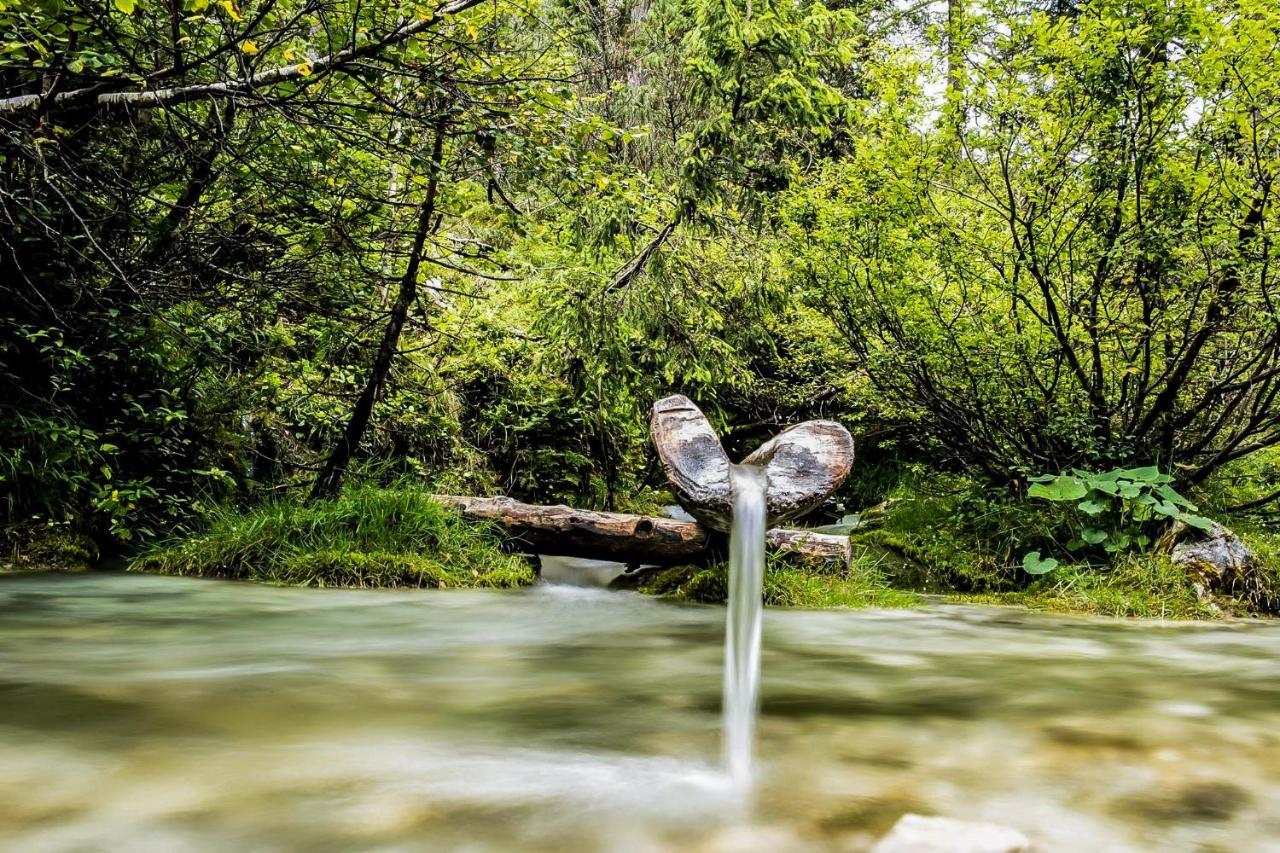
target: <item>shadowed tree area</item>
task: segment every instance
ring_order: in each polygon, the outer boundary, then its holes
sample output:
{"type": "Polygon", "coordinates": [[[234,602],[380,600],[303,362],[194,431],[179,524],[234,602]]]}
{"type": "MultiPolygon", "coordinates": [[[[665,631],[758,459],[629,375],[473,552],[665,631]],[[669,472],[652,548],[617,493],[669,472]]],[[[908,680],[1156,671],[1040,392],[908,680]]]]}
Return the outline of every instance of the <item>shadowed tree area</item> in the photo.
{"type": "MultiPolygon", "coordinates": [[[[353,489],[424,490],[653,513],[671,499],[647,434],[652,402],[682,392],[704,408],[736,461],[789,424],[816,417],[840,421],[854,434],[854,475],[808,522],[854,537],[857,572],[874,585],[1097,602],[1123,587],[1129,603],[1092,608],[1135,613],[1148,598],[1207,586],[1253,610],[1275,609],[1274,524],[1280,515],[1280,325],[1271,265],[1280,141],[1279,9],[1265,0],[1097,0],[1069,3],[698,0],[453,0],[447,3],[310,0],[0,0],[0,488],[13,564],[72,549],[94,558],[135,555],[204,530],[234,531],[236,513],[288,519],[357,517],[322,508],[353,489]],[[1169,565],[1176,542],[1215,534],[1226,523],[1249,547],[1248,567],[1204,578],[1169,565]]],[[[661,591],[718,588],[702,569],[659,581],[661,591]]],[[[795,590],[829,582],[789,567],[795,590]]],[[[367,506],[420,507],[419,501],[368,497],[367,506]]]]}

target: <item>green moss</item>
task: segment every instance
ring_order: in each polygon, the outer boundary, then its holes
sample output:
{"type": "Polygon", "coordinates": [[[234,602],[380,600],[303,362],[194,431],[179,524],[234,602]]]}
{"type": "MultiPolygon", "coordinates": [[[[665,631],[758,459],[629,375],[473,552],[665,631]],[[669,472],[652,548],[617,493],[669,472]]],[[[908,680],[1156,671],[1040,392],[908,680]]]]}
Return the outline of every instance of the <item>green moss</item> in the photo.
{"type": "Polygon", "coordinates": [[[1021,591],[1013,592],[949,596],[952,601],[982,604],[1014,604],[1037,610],[1128,617],[1171,619],[1208,619],[1220,617],[1225,611],[1201,599],[1186,573],[1163,557],[1154,555],[1128,555],[1109,567],[1082,565],[1064,565],[1021,591]]]}
{"type": "Polygon", "coordinates": [[[535,575],[525,558],[503,552],[498,539],[489,528],[462,520],[456,511],[433,501],[428,493],[414,488],[361,488],[349,490],[336,499],[306,503],[295,500],[274,501],[245,512],[222,510],[212,516],[203,532],[157,545],[135,559],[129,568],[134,571],[231,578],[316,586],[510,587],[532,583],[535,575]]]}
{"type": "Polygon", "coordinates": [[[4,529],[3,543],[4,553],[0,555],[0,572],[38,571],[53,569],[63,571],[81,571],[89,568],[98,558],[98,550],[89,536],[71,529],[67,524],[49,522],[15,525],[4,529]]]}
{"type": "MultiPolygon", "coordinates": [[[[919,603],[920,599],[913,593],[890,588],[875,566],[857,560],[846,570],[833,570],[829,563],[802,562],[771,554],[764,580],[763,601],[768,607],[815,608],[907,607],[919,603]]],[[[724,603],[728,593],[727,565],[722,562],[705,567],[676,567],[657,574],[640,589],[645,592],[699,603],[724,603]]]]}
{"type": "Polygon", "coordinates": [[[707,603],[724,603],[728,598],[728,579],[727,566],[722,563],[695,571],[681,586],[678,593],[679,597],[686,600],[707,603]]]}

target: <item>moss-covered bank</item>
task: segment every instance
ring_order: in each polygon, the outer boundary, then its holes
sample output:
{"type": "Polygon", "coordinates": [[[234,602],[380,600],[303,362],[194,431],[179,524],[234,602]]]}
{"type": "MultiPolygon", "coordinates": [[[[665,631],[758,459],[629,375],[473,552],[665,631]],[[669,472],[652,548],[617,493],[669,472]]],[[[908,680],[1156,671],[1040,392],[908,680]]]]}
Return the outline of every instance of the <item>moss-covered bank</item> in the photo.
{"type": "Polygon", "coordinates": [[[432,500],[428,492],[414,487],[380,488],[366,486],[349,489],[336,499],[308,502],[295,499],[276,500],[246,511],[223,509],[210,516],[200,532],[157,544],[131,562],[131,571],[251,580],[313,586],[382,587],[513,587],[532,583],[536,577],[527,559],[502,551],[498,537],[487,527],[462,520],[457,512],[432,500]]]}
{"type": "MultiPolygon", "coordinates": [[[[771,606],[809,608],[905,607],[931,600],[1025,606],[1034,609],[1137,617],[1190,619],[1267,613],[1256,595],[1206,594],[1186,572],[1161,554],[1128,552],[1109,559],[1066,559],[1054,570],[1038,577],[1026,574],[1019,561],[1027,549],[1054,541],[1054,521],[1044,508],[975,489],[970,484],[932,480],[933,490],[899,484],[852,529],[853,561],[846,570],[772,554],[765,581],[765,603],[771,606]]],[[[527,558],[504,551],[495,530],[462,519],[419,486],[388,488],[360,486],[327,501],[276,500],[242,512],[224,508],[209,516],[196,532],[152,546],[131,562],[131,570],[317,586],[512,587],[532,583],[536,578],[527,558]]],[[[724,565],[673,567],[649,576],[642,589],[651,594],[699,602],[722,602],[728,590],[724,565]]],[[[1263,599],[1280,600],[1280,536],[1237,520],[1232,524],[1258,559],[1252,589],[1264,591],[1263,599]]]]}
{"type": "MultiPolygon", "coordinates": [[[[1063,518],[1050,506],[1016,499],[1006,492],[986,488],[966,478],[929,473],[916,479],[906,475],[887,485],[877,506],[850,518],[853,559],[848,571],[772,558],[765,582],[765,601],[771,605],[815,608],[881,606],[901,607],[938,599],[961,603],[1011,605],[1041,610],[1143,618],[1207,619],[1225,616],[1274,615],[1280,596],[1280,535],[1241,518],[1224,518],[1256,557],[1246,585],[1210,591],[1156,548],[1110,555],[1098,550],[1076,555],[1057,544],[1065,541],[1063,518]],[[1027,573],[1021,564],[1025,553],[1038,547],[1062,560],[1055,569],[1038,577],[1027,573]]],[[[725,597],[724,567],[669,569],[651,578],[643,588],[649,592],[698,602],[721,602],[725,597]]]]}

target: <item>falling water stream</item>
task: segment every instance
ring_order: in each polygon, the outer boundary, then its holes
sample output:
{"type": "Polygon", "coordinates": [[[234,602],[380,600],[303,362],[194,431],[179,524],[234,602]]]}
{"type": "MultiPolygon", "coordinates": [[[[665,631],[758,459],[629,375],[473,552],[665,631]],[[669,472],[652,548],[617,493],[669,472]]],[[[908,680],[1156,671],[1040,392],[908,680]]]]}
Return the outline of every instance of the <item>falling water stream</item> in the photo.
{"type": "Polygon", "coordinates": [[[767,478],[763,468],[735,464],[731,469],[733,512],[730,540],[729,590],[726,620],[723,701],[725,766],[735,784],[743,788],[751,782],[755,721],[759,700],[762,617],[762,598],[767,478]]]}

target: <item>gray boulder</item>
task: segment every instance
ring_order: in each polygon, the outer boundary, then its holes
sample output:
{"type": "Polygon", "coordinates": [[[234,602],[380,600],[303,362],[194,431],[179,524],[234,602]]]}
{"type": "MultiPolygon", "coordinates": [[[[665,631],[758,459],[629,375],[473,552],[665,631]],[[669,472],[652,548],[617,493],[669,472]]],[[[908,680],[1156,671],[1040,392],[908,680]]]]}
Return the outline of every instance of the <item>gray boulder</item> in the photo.
{"type": "Polygon", "coordinates": [[[1253,560],[1253,555],[1239,538],[1221,524],[1214,523],[1212,531],[1203,538],[1195,540],[1183,539],[1172,548],[1171,559],[1175,564],[1213,576],[1228,575],[1247,571],[1253,560]]]}

